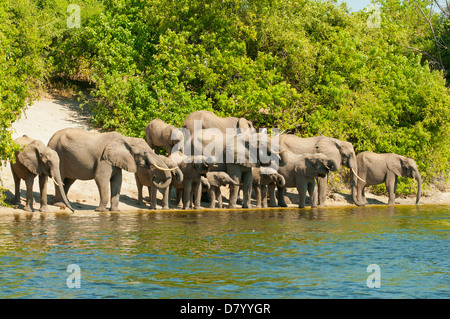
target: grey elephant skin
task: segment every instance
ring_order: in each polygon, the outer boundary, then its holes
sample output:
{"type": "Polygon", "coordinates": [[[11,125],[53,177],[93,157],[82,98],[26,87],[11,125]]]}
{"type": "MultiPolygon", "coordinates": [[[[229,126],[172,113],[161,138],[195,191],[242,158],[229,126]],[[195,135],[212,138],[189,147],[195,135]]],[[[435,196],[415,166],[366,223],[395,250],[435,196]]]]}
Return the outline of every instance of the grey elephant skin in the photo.
{"type": "MultiPolygon", "coordinates": [[[[317,207],[317,199],[315,195],[315,177],[324,177],[331,171],[336,171],[337,167],[337,163],[332,159],[325,155],[320,153],[306,154],[301,155],[293,153],[287,150],[281,151],[281,163],[278,171],[285,179],[285,186],[278,188],[279,192],[278,194],[279,206],[287,206],[284,200],[286,189],[286,187],[296,187],[298,191],[299,200],[298,204],[299,208],[304,208],[306,203],[306,194],[308,191],[311,201],[311,207],[317,207]]],[[[275,194],[271,194],[271,197],[275,197],[275,194]]]]}
{"type": "Polygon", "coordinates": [[[364,195],[364,188],[369,185],[377,185],[384,182],[389,196],[388,205],[395,205],[395,195],[398,176],[407,177],[416,179],[418,185],[418,189],[416,199],[416,205],[419,203],[421,195],[422,181],[420,173],[414,160],[413,159],[396,154],[388,153],[379,154],[367,151],[357,154],[357,160],[359,172],[359,178],[354,175],[352,177],[354,183],[357,182],[357,191],[358,205],[363,206],[368,203],[364,195]]]}
{"type": "MultiPolygon", "coordinates": [[[[334,160],[337,165],[337,169],[339,169],[343,166],[350,168],[353,174],[358,174],[358,169],[355,152],[353,146],[350,142],[340,140],[324,136],[311,137],[307,138],[301,138],[292,134],[283,134],[279,136],[280,150],[288,150],[296,154],[317,153],[321,153],[334,160]]],[[[317,178],[318,187],[318,206],[326,206],[326,198],[328,187],[328,176],[317,178]]],[[[351,188],[352,190],[354,203],[358,204],[356,197],[356,183],[352,182],[351,188]]]]}
{"type": "Polygon", "coordinates": [[[219,209],[223,208],[223,200],[221,191],[220,187],[229,185],[231,188],[231,185],[235,185],[239,186],[239,184],[232,179],[226,172],[215,171],[211,171],[206,173],[206,180],[205,184],[209,186],[210,206],[212,209],[216,208],[216,199],[217,203],[219,209]]]}
{"type": "Polygon", "coordinates": [[[161,160],[166,164],[162,166],[163,170],[160,168],[150,167],[149,169],[138,166],[135,174],[135,178],[138,192],[138,200],[142,206],[144,205],[143,198],[143,187],[147,186],[150,199],[150,209],[156,209],[157,195],[158,190],[162,192],[163,196],[162,205],[162,209],[169,209],[170,184],[163,188],[153,186],[153,179],[158,183],[164,183],[166,178],[165,172],[169,170],[172,174],[172,180],[182,184],[184,176],[181,170],[174,161],[162,155],[161,160]]]}
{"type": "Polygon", "coordinates": [[[240,129],[241,131],[250,130],[254,130],[252,122],[244,118],[231,117],[227,117],[223,118],[216,115],[212,112],[204,110],[193,112],[187,116],[184,122],[182,127],[188,130],[191,136],[193,135],[195,130],[199,130],[211,128],[215,128],[219,129],[222,133],[226,133],[228,129],[233,129],[235,130],[240,129]]]}
{"type": "MultiPolygon", "coordinates": [[[[144,139],[126,137],[116,132],[101,133],[91,132],[77,128],[68,128],[55,132],[47,145],[58,153],[60,160],[60,171],[64,186],[65,193],[67,194],[71,185],[77,180],[95,180],[100,194],[100,203],[95,211],[105,211],[110,197],[111,204],[110,211],[118,211],[119,200],[122,181],[122,169],[135,173],[138,166],[148,169],[152,165],[156,167],[161,167],[165,164],[160,158],[148,145],[144,139]]],[[[161,184],[154,183],[154,185],[163,188],[168,186],[171,182],[171,172],[165,172],[165,182],[161,184]]],[[[55,196],[55,205],[59,205],[61,195],[57,188],[55,196]]]]}
{"type": "Polygon", "coordinates": [[[182,130],[179,129],[172,125],[168,124],[163,121],[159,119],[154,119],[148,123],[145,129],[146,140],[150,147],[156,150],[160,147],[164,147],[169,155],[172,153],[173,149],[176,145],[183,145],[184,137],[182,130]]]}
{"type": "Polygon", "coordinates": [[[199,209],[201,205],[202,184],[201,177],[206,175],[209,170],[210,166],[214,165],[215,161],[215,157],[209,157],[200,155],[196,156],[191,156],[185,155],[180,152],[175,152],[168,157],[175,162],[181,170],[183,174],[183,182],[172,181],[172,185],[175,187],[177,196],[176,198],[177,208],[190,209],[193,204],[193,209],[199,209]]]}
{"type": "Polygon", "coordinates": [[[72,211],[74,211],[67,199],[63,187],[63,183],[61,178],[59,169],[60,161],[58,154],[48,146],[44,145],[41,141],[32,139],[25,135],[13,141],[23,147],[23,150],[16,152],[15,155],[16,160],[15,163],[10,163],[15,185],[15,204],[20,204],[20,181],[24,179],[26,186],[26,203],[24,207],[24,211],[33,211],[33,186],[35,177],[39,174],[40,202],[40,207],[39,211],[44,212],[48,211],[47,198],[47,177],[51,177],[55,183],[55,188],[59,188],[62,195],[62,199],[67,207],[72,211]]]}
{"type": "MultiPolygon", "coordinates": [[[[251,194],[253,182],[252,167],[257,167],[263,165],[267,165],[272,161],[279,162],[279,157],[272,150],[272,141],[266,133],[257,133],[248,131],[240,134],[223,134],[218,128],[214,129],[205,129],[200,131],[196,131],[190,138],[185,146],[185,151],[189,149],[195,154],[203,154],[209,156],[214,156],[217,160],[217,167],[212,168],[211,171],[224,171],[237,183],[242,184],[243,196],[243,201],[242,208],[251,208],[251,194]]],[[[229,208],[236,208],[240,185],[230,185],[230,189],[229,208]]]]}
{"type": "Polygon", "coordinates": [[[273,194],[276,186],[280,187],[284,187],[286,183],[285,177],[278,172],[274,169],[270,167],[252,167],[253,183],[253,190],[255,191],[256,203],[256,207],[260,207],[267,208],[268,206],[275,207],[277,206],[276,200],[273,195],[270,197],[270,201],[269,206],[267,200],[269,189],[271,194],[273,194]]]}

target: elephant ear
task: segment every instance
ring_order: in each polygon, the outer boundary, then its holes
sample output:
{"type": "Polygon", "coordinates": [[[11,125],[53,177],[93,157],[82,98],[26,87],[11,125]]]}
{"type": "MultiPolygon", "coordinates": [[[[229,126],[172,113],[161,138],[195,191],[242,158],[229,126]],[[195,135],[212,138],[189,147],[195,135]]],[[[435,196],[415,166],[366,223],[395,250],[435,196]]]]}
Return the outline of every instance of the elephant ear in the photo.
{"type": "Polygon", "coordinates": [[[319,140],[316,144],[315,149],[316,147],[316,153],[321,153],[325,155],[331,159],[334,160],[337,165],[336,169],[340,169],[342,166],[342,159],[341,154],[339,150],[340,148],[339,146],[333,139],[325,137],[323,137],[319,139],[319,140]]]}
{"type": "Polygon", "coordinates": [[[309,154],[304,156],[304,160],[300,161],[301,164],[297,164],[296,168],[295,169],[295,173],[300,174],[307,177],[316,177],[317,175],[317,170],[314,163],[314,159],[312,155],[313,154],[309,154]]]}
{"type": "Polygon", "coordinates": [[[393,172],[395,175],[399,176],[403,176],[404,174],[404,161],[402,157],[392,154],[391,154],[387,156],[386,161],[387,166],[389,170],[393,172]]]}
{"type": "Polygon", "coordinates": [[[46,146],[41,142],[37,140],[33,140],[30,144],[26,145],[24,149],[18,153],[17,157],[21,164],[22,164],[31,172],[36,175],[41,174],[43,166],[41,160],[43,152],[46,146]]]}
{"type": "Polygon", "coordinates": [[[134,157],[131,150],[131,147],[124,139],[116,138],[106,145],[103,154],[103,159],[112,165],[125,170],[132,173],[136,173],[137,167],[134,157]]]}

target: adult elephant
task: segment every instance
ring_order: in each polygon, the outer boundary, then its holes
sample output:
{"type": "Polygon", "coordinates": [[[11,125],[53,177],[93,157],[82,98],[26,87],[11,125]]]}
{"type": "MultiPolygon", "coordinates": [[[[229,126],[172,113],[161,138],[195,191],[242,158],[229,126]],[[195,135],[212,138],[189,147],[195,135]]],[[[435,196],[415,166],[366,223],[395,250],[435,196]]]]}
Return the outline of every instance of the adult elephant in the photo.
{"type": "MultiPolygon", "coordinates": [[[[95,179],[100,195],[100,204],[95,211],[105,211],[109,198],[109,186],[110,184],[111,211],[118,211],[118,207],[122,180],[122,169],[136,174],[138,166],[146,168],[153,166],[162,170],[166,170],[160,156],[156,154],[143,139],[126,137],[116,132],[101,133],[91,132],[77,128],[68,128],[55,132],[47,145],[58,153],[60,160],[60,168],[61,178],[64,183],[64,190],[66,194],[76,179],[85,180],[95,179]]],[[[171,174],[168,169],[165,173],[165,181],[159,184],[154,181],[153,186],[160,188],[166,188],[171,182],[171,174]]],[[[61,192],[56,188],[55,205],[61,205],[61,192]]]]}
{"type": "Polygon", "coordinates": [[[225,134],[228,129],[239,129],[242,131],[249,130],[254,130],[252,122],[244,118],[231,117],[227,117],[223,118],[216,115],[212,112],[204,110],[196,111],[188,115],[185,120],[182,127],[188,130],[191,136],[193,135],[195,130],[200,130],[212,128],[216,128],[225,134]]]}
{"type": "MultiPolygon", "coordinates": [[[[185,146],[185,151],[190,151],[194,154],[202,154],[208,156],[214,156],[217,160],[217,167],[212,168],[212,171],[225,171],[237,183],[242,184],[243,196],[243,202],[242,207],[247,208],[251,207],[251,194],[253,181],[252,168],[279,162],[279,157],[272,151],[272,147],[277,148],[270,137],[265,132],[258,133],[248,130],[238,134],[224,134],[217,128],[212,128],[195,132],[185,146]]],[[[229,208],[236,208],[236,206],[240,185],[230,185],[229,208]]]]}
{"type": "Polygon", "coordinates": [[[416,201],[416,205],[419,203],[421,194],[422,181],[419,171],[415,162],[413,159],[396,154],[390,153],[379,154],[367,151],[359,154],[356,156],[360,177],[366,181],[358,180],[356,176],[353,176],[353,183],[357,183],[357,197],[359,206],[363,206],[368,203],[364,195],[364,188],[368,185],[377,185],[384,182],[389,195],[388,205],[395,205],[395,194],[398,176],[413,178],[417,180],[418,186],[416,201]]]}
{"type": "Polygon", "coordinates": [[[24,149],[15,153],[16,160],[15,163],[11,163],[11,170],[13,175],[15,186],[15,203],[20,204],[20,181],[24,179],[26,186],[26,203],[24,207],[24,211],[33,211],[33,185],[35,177],[39,174],[39,184],[41,196],[40,203],[40,207],[39,211],[44,212],[48,211],[47,200],[47,176],[52,179],[62,195],[62,199],[64,203],[70,210],[74,211],[67,199],[63,187],[63,183],[61,178],[59,169],[60,161],[58,154],[48,146],[44,145],[41,141],[32,139],[26,135],[22,136],[14,141],[24,149]]]}
{"type": "MultiPolygon", "coordinates": [[[[350,168],[353,174],[359,179],[358,173],[358,169],[355,152],[353,146],[350,142],[340,140],[324,136],[311,137],[307,138],[301,138],[292,134],[283,134],[279,136],[280,151],[287,150],[297,154],[322,153],[334,161],[335,161],[338,170],[343,166],[350,168]]],[[[325,206],[328,184],[328,174],[324,177],[317,177],[318,187],[318,206],[325,206]]],[[[352,179],[352,186],[353,200],[355,204],[359,204],[356,198],[356,183],[352,179]]],[[[279,205],[285,207],[287,206],[283,198],[279,198],[279,205]]]]}
{"type": "Polygon", "coordinates": [[[176,145],[183,142],[184,138],[184,135],[182,131],[174,126],[166,123],[160,119],[154,119],[148,123],[145,129],[146,140],[150,147],[156,149],[160,147],[164,147],[169,155],[174,147],[176,145]]]}
{"type": "MultiPolygon", "coordinates": [[[[304,154],[297,154],[293,153],[288,150],[283,150],[281,153],[281,161],[278,173],[282,175],[285,179],[285,183],[284,187],[278,187],[279,193],[279,200],[284,198],[286,187],[296,187],[298,191],[299,200],[298,204],[300,209],[301,208],[305,207],[306,194],[308,191],[310,198],[312,207],[317,207],[317,199],[315,195],[315,178],[320,177],[325,177],[329,171],[336,171],[337,167],[337,163],[333,160],[325,155],[320,153],[304,154]]],[[[275,194],[271,194],[271,198],[275,196],[275,194]]]]}

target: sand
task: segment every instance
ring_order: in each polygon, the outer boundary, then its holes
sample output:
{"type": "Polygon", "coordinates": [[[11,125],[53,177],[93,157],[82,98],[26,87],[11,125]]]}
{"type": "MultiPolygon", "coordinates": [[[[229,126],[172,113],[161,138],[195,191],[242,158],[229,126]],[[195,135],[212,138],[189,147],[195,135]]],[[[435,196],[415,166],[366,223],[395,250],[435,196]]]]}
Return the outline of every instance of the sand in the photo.
{"type": "MultiPolygon", "coordinates": [[[[90,115],[82,111],[79,104],[76,100],[56,98],[47,95],[35,102],[24,111],[20,119],[13,123],[13,139],[25,134],[34,139],[38,139],[47,144],[52,135],[58,130],[69,127],[77,127],[92,131],[97,131],[90,123],[90,115]]],[[[69,200],[76,211],[75,214],[81,214],[92,213],[99,204],[99,193],[94,180],[86,181],[77,180],[72,186],[68,195],[69,200]]],[[[119,208],[121,212],[134,211],[144,211],[148,208],[139,204],[137,200],[137,190],[133,173],[123,171],[123,178],[119,208]]],[[[7,190],[5,194],[7,203],[11,204],[14,196],[14,183],[8,162],[3,164],[0,170],[0,177],[2,185],[7,190]]],[[[421,199],[421,204],[431,204],[450,205],[450,193],[433,190],[425,190],[424,195],[421,199]]],[[[327,206],[341,206],[352,205],[350,194],[334,193],[328,195],[327,206]]],[[[25,184],[22,180],[21,187],[21,204],[15,207],[0,207],[0,215],[11,213],[24,213],[23,208],[25,201],[25,184]]],[[[386,196],[377,196],[370,193],[366,195],[370,204],[386,204],[388,200],[386,196]]],[[[40,195],[39,190],[38,178],[36,178],[33,189],[35,201],[34,206],[35,211],[38,212],[40,195]]],[[[396,204],[407,205],[414,205],[415,196],[404,198],[397,198],[396,204]]],[[[53,203],[54,185],[50,180],[48,184],[48,204],[53,203]]],[[[56,213],[71,212],[55,206],[49,204],[49,213],[56,213]]],[[[295,207],[296,193],[294,189],[287,189],[293,204],[289,206],[295,207]]],[[[144,188],[144,197],[148,196],[146,188],[144,188]]],[[[159,201],[156,209],[161,209],[159,201]]],[[[158,194],[158,200],[162,198],[161,194],[158,194]]],[[[173,198],[170,207],[174,207],[173,198]]],[[[206,210],[208,204],[206,202],[204,206],[206,210]]]]}

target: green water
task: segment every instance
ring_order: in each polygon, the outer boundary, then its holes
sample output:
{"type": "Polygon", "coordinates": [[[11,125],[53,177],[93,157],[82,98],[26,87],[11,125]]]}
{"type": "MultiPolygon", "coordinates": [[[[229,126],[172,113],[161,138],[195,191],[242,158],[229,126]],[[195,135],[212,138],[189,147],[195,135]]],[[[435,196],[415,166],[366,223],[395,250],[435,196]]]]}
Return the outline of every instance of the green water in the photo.
{"type": "Polygon", "coordinates": [[[449,256],[450,221],[450,206],[377,206],[366,207],[278,210],[171,212],[106,213],[44,215],[39,213],[0,216],[0,298],[278,298],[449,298],[450,271],[449,256]],[[378,264],[380,271],[380,288],[368,288],[367,279],[372,273],[366,271],[370,264],[378,264]],[[70,283],[77,283],[67,268],[71,263],[79,267],[78,286],[69,289],[70,283]]]}

